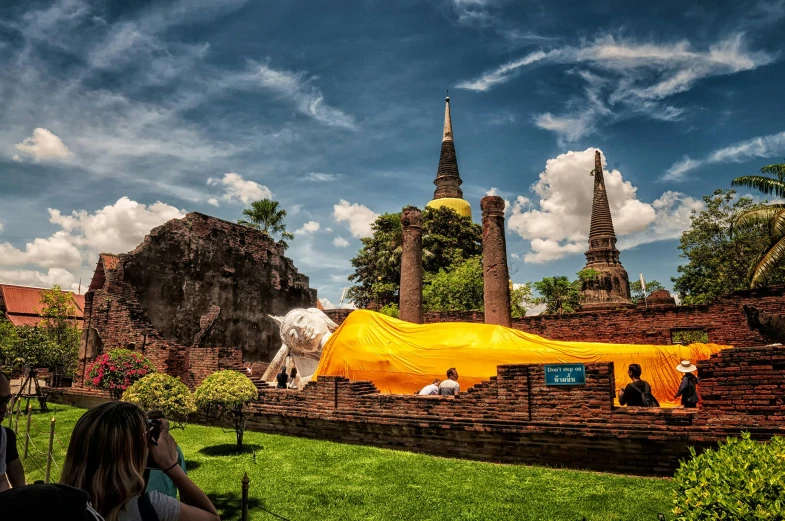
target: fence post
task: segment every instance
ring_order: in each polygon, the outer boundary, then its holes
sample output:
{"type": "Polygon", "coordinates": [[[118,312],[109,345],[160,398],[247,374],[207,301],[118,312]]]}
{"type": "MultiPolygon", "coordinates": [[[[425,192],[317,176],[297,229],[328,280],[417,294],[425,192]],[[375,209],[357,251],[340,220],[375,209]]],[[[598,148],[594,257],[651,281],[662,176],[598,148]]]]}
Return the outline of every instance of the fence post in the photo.
{"type": "Polygon", "coordinates": [[[48,448],[46,469],[45,478],[45,483],[49,483],[50,479],[50,475],[51,465],[53,457],[52,450],[53,452],[53,443],[55,431],[56,422],[56,418],[52,417],[50,424],[50,431],[49,444],[48,448]]]}
{"type": "Polygon", "coordinates": [[[27,422],[25,438],[24,449],[24,459],[26,459],[28,455],[28,448],[30,436],[29,434],[30,430],[32,411],[32,405],[28,403],[27,406],[27,422]]]}
{"type": "Polygon", "coordinates": [[[21,398],[16,400],[16,410],[14,414],[13,413],[14,419],[14,432],[18,437],[18,424],[19,416],[21,412],[21,398]]]}
{"type": "Polygon", "coordinates": [[[13,424],[14,408],[16,404],[16,398],[12,397],[10,404],[10,408],[9,421],[8,428],[11,429],[13,424]]]}
{"type": "Polygon", "coordinates": [[[248,497],[249,483],[249,479],[246,471],[242,480],[242,489],[241,512],[241,521],[247,521],[248,517],[248,497]]]}

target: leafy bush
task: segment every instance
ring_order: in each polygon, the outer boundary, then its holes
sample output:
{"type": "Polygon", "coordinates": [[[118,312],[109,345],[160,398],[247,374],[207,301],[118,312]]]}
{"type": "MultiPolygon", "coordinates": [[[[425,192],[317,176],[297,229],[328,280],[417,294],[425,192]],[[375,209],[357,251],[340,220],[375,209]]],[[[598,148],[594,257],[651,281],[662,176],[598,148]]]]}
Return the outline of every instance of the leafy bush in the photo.
{"type": "Polygon", "coordinates": [[[245,405],[250,401],[258,397],[258,390],[246,376],[236,371],[228,370],[222,370],[214,373],[204,380],[194,393],[197,407],[208,414],[229,419],[233,422],[236,433],[237,447],[241,450],[246,423],[245,405]]]}
{"type": "Polygon", "coordinates": [[[139,353],[124,349],[116,349],[98,356],[88,368],[85,382],[88,386],[108,391],[113,399],[120,399],[124,391],[135,382],[150,373],[155,372],[155,368],[149,360],[139,353]]]}
{"type": "Polygon", "coordinates": [[[391,303],[384,306],[378,310],[378,312],[389,316],[395,318],[399,318],[399,307],[396,303],[391,303]]]}
{"type": "Polygon", "coordinates": [[[188,415],[196,411],[195,401],[192,394],[186,385],[176,378],[163,373],[151,373],[132,384],[123,394],[122,399],[136,404],[146,410],[156,409],[161,411],[170,421],[179,424],[184,424],[187,420],[188,415]]]}
{"type": "Polygon", "coordinates": [[[711,449],[697,456],[691,447],[692,459],[682,463],[674,478],[675,486],[673,513],[677,521],[728,520],[748,521],[757,520],[785,520],[785,438],[775,437],[768,442],[758,442],[751,440],[749,433],[743,433],[741,438],[730,438],[716,449],[711,449]]]}

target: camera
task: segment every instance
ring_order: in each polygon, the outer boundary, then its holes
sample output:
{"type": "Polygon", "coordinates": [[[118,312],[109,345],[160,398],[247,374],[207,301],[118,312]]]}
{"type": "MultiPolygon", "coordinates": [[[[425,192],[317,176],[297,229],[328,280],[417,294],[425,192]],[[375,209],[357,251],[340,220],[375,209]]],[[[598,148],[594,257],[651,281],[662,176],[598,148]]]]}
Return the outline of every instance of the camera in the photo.
{"type": "MultiPolygon", "coordinates": [[[[161,419],[148,419],[147,422],[148,429],[147,434],[149,442],[155,445],[158,445],[158,439],[161,433],[162,423],[161,419]]],[[[153,458],[148,455],[146,465],[146,469],[157,469],[160,467],[154,462],[153,458]]]]}
{"type": "Polygon", "coordinates": [[[160,419],[147,419],[148,429],[148,438],[151,443],[158,446],[158,439],[161,433],[162,423],[160,419]]]}

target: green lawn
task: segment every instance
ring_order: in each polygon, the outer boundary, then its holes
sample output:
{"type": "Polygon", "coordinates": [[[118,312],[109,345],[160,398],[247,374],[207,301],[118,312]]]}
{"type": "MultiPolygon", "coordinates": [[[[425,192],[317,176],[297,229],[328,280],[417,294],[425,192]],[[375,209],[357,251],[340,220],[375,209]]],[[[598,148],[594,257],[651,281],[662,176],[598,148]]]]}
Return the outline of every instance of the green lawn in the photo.
{"type": "MultiPolygon", "coordinates": [[[[669,520],[671,482],[663,479],[642,478],[565,470],[453,460],[390,450],[250,432],[246,433],[245,442],[254,452],[234,454],[234,433],[219,428],[190,425],[184,430],[172,431],[185,453],[190,476],[211,497],[225,520],[239,519],[240,481],[245,471],[250,477],[251,520],[274,521],[275,517],[263,511],[262,507],[292,521],[335,520],[562,520],[566,521],[595,520],[657,520],[657,512],[664,512],[669,520]]],[[[33,447],[25,465],[29,481],[43,479],[50,416],[57,418],[53,480],[58,478],[71,430],[83,410],[53,404],[49,413],[34,412],[31,430],[33,447]]],[[[21,435],[18,449],[23,450],[21,435]]]]}

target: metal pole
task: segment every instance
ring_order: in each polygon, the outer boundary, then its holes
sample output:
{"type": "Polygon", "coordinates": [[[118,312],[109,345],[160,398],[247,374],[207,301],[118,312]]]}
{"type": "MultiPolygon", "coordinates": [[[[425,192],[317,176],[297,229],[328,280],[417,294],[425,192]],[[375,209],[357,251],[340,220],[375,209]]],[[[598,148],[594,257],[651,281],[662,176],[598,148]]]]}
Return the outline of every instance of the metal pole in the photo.
{"type": "Polygon", "coordinates": [[[28,455],[29,436],[31,421],[32,411],[32,407],[28,402],[27,413],[27,422],[25,438],[24,449],[24,459],[26,459],[28,455]]]}
{"type": "Polygon", "coordinates": [[[248,497],[249,483],[249,479],[246,471],[242,480],[242,490],[241,513],[241,521],[248,521],[248,497]]]}
{"type": "Polygon", "coordinates": [[[17,398],[16,409],[16,411],[14,415],[14,433],[18,435],[18,423],[19,417],[21,413],[21,398],[17,398]]]}
{"type": "Polygon", "coordinates": [[[15,396],[11,398],[10,407],[9,421],[8,428],[11,429],[13,424],[14,409],[16,405],[16,398],[15,396]]]}
{"type": "Polygon", "coordinates": [[[50,433],[48,450],[47,459],[46,471],[45,476],[45,483],[49,484],[50,480],[50,475],[51,465],[53,457],[52,450],[53,452],[53,443],[55,431],[56,422],[56,418],[52,417],[50,424],[50,433]]]}

